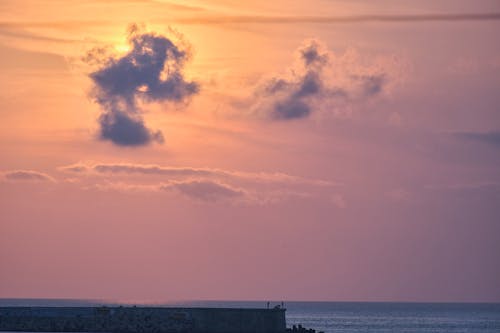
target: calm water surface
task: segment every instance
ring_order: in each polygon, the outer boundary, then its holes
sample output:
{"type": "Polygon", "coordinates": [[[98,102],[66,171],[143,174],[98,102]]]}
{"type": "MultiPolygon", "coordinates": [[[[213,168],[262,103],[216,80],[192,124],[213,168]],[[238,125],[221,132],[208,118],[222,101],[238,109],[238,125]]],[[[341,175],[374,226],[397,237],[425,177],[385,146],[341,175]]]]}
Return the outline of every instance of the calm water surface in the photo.
{"type": "MultiPolygon", "coordinates": [[[[311,328],[329,333],[334,332],[343,332],[347,333],[368,332],[383,333],[387,332],[428,333],[441,332],[466,333],[500,333],[500,304],[458,303],[372,303],[340,302],[285,302],[286,311],[287,327],[300,324],[307,328],[311,328]]],[[[154,305],[218,307],[243,307],[262,308],[267,306],[267,302],[250,302],[204,301],[202,302],[182,302],[163,304],[150,304],[154,305]]],[[[3,300],[0,305],[77,306],[101,305],[97,303],[80,301],[65,301],[61,304],[55,304],[53,300],[45,302],[38,300],[27,303],[7,303],[3,300]]],[[[281,304],[277,302],[271,302],[271,306],[281,304]]]]}
{"type": "Polygon", "coordinates": [[[379,332],[455,332],[500,333],[500,304],[474,304],[400,303],[292,303],[287,306],[287,324],[289,325],[301,323],[304,327],[310,327],[327,332],[379,332]]]}

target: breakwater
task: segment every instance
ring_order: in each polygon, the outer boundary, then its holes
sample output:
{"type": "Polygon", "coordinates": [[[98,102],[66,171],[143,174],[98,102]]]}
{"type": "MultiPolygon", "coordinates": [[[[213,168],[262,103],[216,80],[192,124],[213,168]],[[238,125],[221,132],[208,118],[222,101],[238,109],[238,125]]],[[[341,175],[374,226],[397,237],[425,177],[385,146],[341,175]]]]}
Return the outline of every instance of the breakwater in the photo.
{"type": "Polygon", "coordinates": [[[233,333],[237,332],[246,333],[282,333],[286,332],[285,310],[277,308],[271,309],[205,308],[137,307],[0,307],[0,331],[62,332],[109,332],[132,333],[233,333]]]}

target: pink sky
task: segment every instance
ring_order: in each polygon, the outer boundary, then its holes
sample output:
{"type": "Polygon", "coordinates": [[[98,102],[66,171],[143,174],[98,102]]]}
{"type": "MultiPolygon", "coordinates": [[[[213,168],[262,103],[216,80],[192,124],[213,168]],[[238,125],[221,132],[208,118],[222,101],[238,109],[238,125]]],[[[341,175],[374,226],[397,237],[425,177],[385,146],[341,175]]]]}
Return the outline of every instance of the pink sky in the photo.
{"type": "Polygon", "coordinates": [[[248,300],[415,301],[500,301],[500,94],[499,1],[325,1],[259,1],[236,5],[231,1],[147,1],[79,2],[1,1],[0,10],[0,298],[82,298],[156,302],[187,299],[248,300]],[[168,51],[167,63],[154,61],[164,46],[168,51]],[[146,44],[151,36],[157,44],[146,44]],[[133,23],[139,27],[129,34],[133,23]]]}

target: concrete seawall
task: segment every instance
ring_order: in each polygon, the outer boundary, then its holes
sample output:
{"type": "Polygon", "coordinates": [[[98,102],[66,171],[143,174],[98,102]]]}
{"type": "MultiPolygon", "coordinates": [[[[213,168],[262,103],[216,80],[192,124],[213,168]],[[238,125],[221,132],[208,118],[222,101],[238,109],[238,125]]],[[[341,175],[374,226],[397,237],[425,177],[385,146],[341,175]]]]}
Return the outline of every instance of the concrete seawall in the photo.
{"type": "Polygon", "coordinates": [[[62,332],[111,332],[134,333],[172,333],[176,332],[209,333],[282,333],[286,331],[285,314],[285,309],[247,309],[225,308],[181,308],[159,307],[0,307],[0,331],[62,332]]]}

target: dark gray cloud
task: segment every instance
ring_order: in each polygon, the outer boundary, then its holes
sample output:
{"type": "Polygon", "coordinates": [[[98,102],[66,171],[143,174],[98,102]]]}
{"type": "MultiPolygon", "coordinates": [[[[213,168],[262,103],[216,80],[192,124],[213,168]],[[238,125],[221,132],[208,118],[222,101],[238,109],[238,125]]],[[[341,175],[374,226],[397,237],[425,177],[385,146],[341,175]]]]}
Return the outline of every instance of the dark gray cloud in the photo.
{"type": "Polygon", "coordinates": [[[323,80],[321,71],[328,62],[328,55],[320,46],[316,41],[312,40],[306,46],[299,50],[299,57],[304,67],[302,72],[296,73],[293,78],[278,77],[272,78],[261,87],[258,88],[257,94],[269,98],[273,99],[270,112],[271,117],[277,119],[291,119],[307,117],[311,113],[312,109],[309,99],[327,93],[324,88],[323,80]]]}
{"type": "Polygon", "coordinates": [[[288,98],[283,101],[279,101],[275,103],[274,108],[273,117],[277,119],[290,119],[307,117],[311,112],[311,107],[306,103],[297,98],[288,98]]]}
{"type": "Polygon", "coordinates": [[[352,79],[358,80],[362,87],[362,93],[366,96],[373,96],[381,93],[383,89],[387,79],[385,75],[381,74],[379,75],[374,75],[356,76],[352,79]]]}
{"type": "Polygon", "coordinates": [[[328,61],[328,54],[325,52],[320,50],[318,43],[312,40],[308,45],[299,50],[300,57],[304,62],[306,66],[315,65],[313,64],[318,64],[325,65],[328,61]]]}
{"type": "Polygon", "coordinates": [[[500,148],[500,131],[491,131],[487,132],[461,132],[455,133],[455,135],[463,139],[469,140],[486,143],[497,147],[500,148]]]}
{"type": "Polygon", "coordinates": [[[199,91],[199,83],[192,81],[188,81],[184,78],[183,69],[189,55],[187,51],[166,37],[153,33],[141,33],[136,26],[131,26],[128,40],[131,50],[120,58],[111,56],[103,59],[101,50],[93,50],[85,59],[90,62],[96,61],[100,64],[100,68],[89,75],[95,86],[91,94],[94,100],[100,105],[103,112],[99,117],[100,133],[101,139],[110,141],[121,146],[132,146],[145,145],[155,141],[161,144],[164,140],[162,132],[149,129],[145,124],[137,102],[157,102],[168,101],[177,103],[186,101],[199,91]]]}
{"type": "Polygon", "coordinates": [[[12,170],[14,171],[10,171],[3,173],[4,180],[5,179],[11,181],[45,181],[54,182],[54,179],[48,175],[47,174],[36,171],[30,170],[12,170]]]}
{"type": "Polygon", "coordinates": [[[387,81],[386,77],[382,74],[361,74],[351,75],[347,78],[351,87],[332,84],[335,79],[332,75],[332,65],[329,52],[317,40],[311,40],[298,50],[300,64],[299,68],[293,68],[291,76],[280,76],[274,77],[265,82],[256,89],[257,108],[264,108],[266,113],[273,119],[284,120],[303,118],[307,117],[317,108],[323,106],[324,102],[330,102],[335,99],[339,100],[368,98],[377,95],[383,91],[387,81]]]}
{"type": "Polygon", "coordinates": [[[242,197],[246,194],[244,190],[232,187],[229,185],[209,180],[185,180],[187,181],[173,182],[162,185],[161,189],[166,191],[175,190],[190,198],[210,202],[242,197]]]}
{"type": "Polygon", "coordinates": [[[159,131],[154,132],[145,127],[142,118],[136,115],[129,115],[123,112],[117,110],[113,112],[107,112],[100,115],[99,122],[101,129],[101,137],[104,139],[109,139],[116,144],[125,146],[142,145],[148,144],[149,142],[154,141],[160,143],[164,142],[163,134],[159,131]]]}

